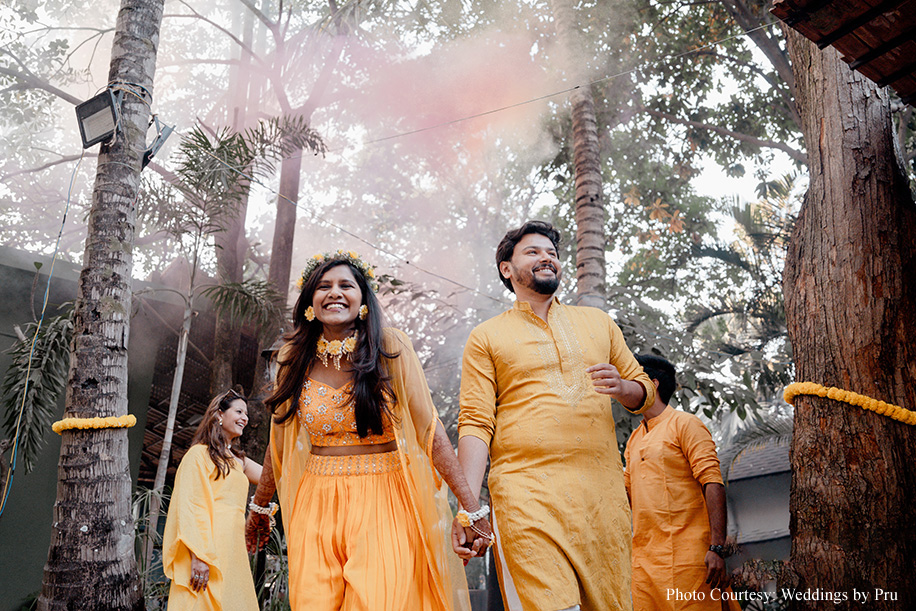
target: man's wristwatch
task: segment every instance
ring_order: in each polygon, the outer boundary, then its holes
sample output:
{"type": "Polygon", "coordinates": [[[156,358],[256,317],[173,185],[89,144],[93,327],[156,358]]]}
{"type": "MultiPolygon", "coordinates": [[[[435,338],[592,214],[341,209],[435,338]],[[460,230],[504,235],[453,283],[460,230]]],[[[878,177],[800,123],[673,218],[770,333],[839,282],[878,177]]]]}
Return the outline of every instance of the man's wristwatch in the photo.
{"type": "Polygon", "coordinates": [[[731,554],[730,550],[726,546],[722,545],[709,545],[709,551],[711,551],[723,559],[728,558],[731,554]]]}

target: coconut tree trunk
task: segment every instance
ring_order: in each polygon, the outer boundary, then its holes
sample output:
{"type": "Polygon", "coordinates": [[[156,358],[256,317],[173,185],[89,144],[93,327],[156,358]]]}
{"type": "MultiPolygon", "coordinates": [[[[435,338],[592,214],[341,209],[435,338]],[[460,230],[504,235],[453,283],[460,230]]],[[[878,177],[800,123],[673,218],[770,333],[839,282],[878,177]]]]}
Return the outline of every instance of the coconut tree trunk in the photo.
{"type": "MultiPolygon", "coordinates": [[[[91,207],[83,270],[79,279],[65,416],[70,417],[105,417],[127,415],[127,356],[131,302],[132,248],[134,239],[136,202],[151,98],[144,103],[134,95],[123,95],[119,135],[113,143],[101,147],[91,207]]],[[[65,430],[62,438],[52,536],[38,607],[43,610],[143,609],[134,551],[127,430],[123,429],[65,430]]],[[[109,82],[128,83],[151,96],[164,0],[122,0],[114,36],[109,82]]]]}
{"type": "Polygon", "coordinates": [[[552,0],[558,38],[566,56],[567,73],[573,85],[579,85],[570,96],[572,116],[573,152],[575,179],[576,256],[577,304],[605,308],[606,291],[605,236],[605,216],[602,189],[601,159],[594,99],[582,63],[584,55],[574,9],[570,0],[552,0]]]}
{"type": "MultiPolygon", "coordinates": [[[[916,408],[916,252],[916,209],[896,154],[888,93],[848,68],[833,49],[822,51],[792,30],[788,38],[810,169],[810,186],[790,244],[784,279],[787,321],[799,380],[847,389],[911,409],[916,408]]],[[[916,454],[916,428],[850,405],[816,397],[798,397],[791,454],[793,477],[790,500],[792,543],[790,580],[799,591],[861,592],[870,593],[867,609],[916,609],[916,592],[909,569],[916,566],[916,533],[911,516],[916,500],[916,472],[911,465],[916,454]],[[890,595],[876,598],[876,588],[890,595]]],[[[795,603],[795,609],[836,608],[832,603],[795,603]]]]}

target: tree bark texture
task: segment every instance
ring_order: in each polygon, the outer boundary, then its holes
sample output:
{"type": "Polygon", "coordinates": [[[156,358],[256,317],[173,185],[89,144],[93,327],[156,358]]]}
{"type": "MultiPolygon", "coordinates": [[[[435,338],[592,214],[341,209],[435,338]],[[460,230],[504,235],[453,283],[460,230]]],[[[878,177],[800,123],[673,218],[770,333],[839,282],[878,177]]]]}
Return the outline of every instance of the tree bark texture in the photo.
{"type": "Polygon", "coordinates": [[[570,0],[553,0],[552,4],[559,40],[567,57],[568,76],[577,87],[570,96],[572,115],[573,156],[575,180],[576,256],[577,304],[604,309],[606,304],[605,215],[602,190],[601,153],[598,135],[594,99],[581,63],[583,52],[573,6],[570,0]]]}
{"type": "MultiPolygon", "coordinates": [[[[238,213],[230,219],[225,230],[214,235],[219,281],[238,283],[243,281],[243,270],[248,248],[245,227],[250,190],[246,178],[240,186],[241,191],[238,213]]],[[[233,367],[240,350],[241,326],[223,313],[217,311],[214,336],[214,349],[210,379],[210,395],[214,396],[232,386],[235,378],[233,367]]],[[[252,55],[247,49],[239,48],[238,65],[231,70],[228,93],[233,101],[228,119],[233,131],[237,133],[243,132],[248,124],[249,108],[255,108],[258,102],[250,97],[259,89],[252,82],[252,55]]],[[[254,15],[250,12],[236,13],[234,21],[242,39],[250,49],[253,45],[254,15]]]]}
{"type": "MultiPolygon", "coordinates": [[[[791,241],[784,278],[788,326],[799,380],[839,387],[912,409],[916,408],[916,252],[916,209],[895,151],[894,134],[887,92],[849,69],[834,50],[819,51],[814,44],[790,30],[788,37],[810,167],[810,186],[791,241]]],[[[911,514],[916,502],[916,471],[912,466],[916,450],[916,429],[875,413],[824,398],[805,396],[797,398],[791,457],[793,476],[790,501],[792,542],[790,581],[799,591],[818,590],[853,594],[853,589],[870,593],[869,610],[916,609],[916,589],[909,574],[916,563],[916,532],[911,514]],[[895,595],[876,600],[876,589],[895,595]]],[[[796,609],[839,609],[853,607],[825,602],[794,603],[796,609]]]]}
{"type": "Polygon", "coordinates": [[[288,295],[291,271],[293,244],[297,212],[295,207],[298,202],[301,167],[302,148],[296,148],[283,157],[281,164],[279,194],[277,200],[276,224],[272,244],[269,272],[269,281],[275,289],[283,295],[288,295]]]}
{"type": "MultiPolygon", "coordinates": [[[[113,143],[102,145],[92,200],[83,269],[79,279],[65,416],[70,417],[122,416],[127,414],[127,356],[131,302],[132,252],[142,156],[144,150],[163,7],[163,0],[122,0],[113,43],[109,80],[145,92],[146,102],[131,94],[123,95],[119,133],[113,143]]],[[[143,603],[135,561],[127,430],[122,428],[63,431],[52,537],[38,605],[41,610],[143,609],[143,603]]]]}

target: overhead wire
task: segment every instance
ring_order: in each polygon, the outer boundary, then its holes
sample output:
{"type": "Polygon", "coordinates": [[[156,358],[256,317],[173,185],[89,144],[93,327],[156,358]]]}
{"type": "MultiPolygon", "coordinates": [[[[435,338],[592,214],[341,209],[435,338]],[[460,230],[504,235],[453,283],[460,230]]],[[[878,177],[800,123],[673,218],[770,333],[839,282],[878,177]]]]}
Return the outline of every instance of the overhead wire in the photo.
{"type": "MultiPolygon", "coordinates": [[[[655,60],[650,60],[626,70],[592,80],[536,97],[497,108],[442,122],[432,125],[391,135],[368,140],[363,142],[363,146],[376,144],[445,127],[463,122],[509,110],[569,93],[584,87],[588,87],[628,75],[650,66],[685,57],[734,39],[747,36],[752,33],[773,26],[776,22],[771,22],[700,46],[683,52],[662,57],[655,60]]],[[[344,149],[332,149],[328,152],[338,152],[344,149]]]]}
{"type": "MultiPolygon", "coordinates": [[[[772,26],[776,22],[772,22],[705,44],[690,50],[645,62],[632,68],[560,90],[523,101],[454,119],[429,126],[369,140],[362,142],[363,146],[377,144],[441,128],[477,118],[483,117],[572,92],[582,87],[587,87],[627,75],[649,66],[685,57],[703,50],[772,26]]],[[[486,293],[411,262],[409,258],[377,244],[360,235],[318,215],[313,211],[290,198],[216,156],[204,151],[223,165],[251,182],[260,186],[278,197],[283,199],[309,215],[313,221],[335,229],[382,253],[386,254],[412,268],[503,305],[508,304],[505,300],[494,297],[486,293]]],[[[344,149],[328,149],[328,152],[338,152],[344,149]]]]}
{"type": "MultiPolygon", "coordinates": [[[[686,51],[646,62],[623,71],[519,102],[420,128],[364,141],[363,146],[378,144],[483,117],[573,92],[582,87],[588,87],[633,73],[648,66],[680,58],[772,26],[772,22],[686,51]]],[[[427,275],[434,277],[503,305],[507,302],[412,262],[408,258],[374,242],[323,217],[239,169],[233,167],[218,157],[207,152],[212,157],[226,167],[288,202],[307,213],[313,221],[332,228],[427,275]]],[[[19,435],[28,387],[28,374],[31,370],[34,348],[46,311],[51,280],[70,203],[75,176],[83,158],[82,153],[71,178],[64,214],[52,259],[40,318],[31,344],[27,372],[27,380],[17,421],[11,465],[4,488],[0,510],[1,516],[5,508],[18,457],[19,435]]],[[[146,96],[151,96],[145,88],[133,83],[112,82],[107,87],[125,92],[136,97],[149,106],[150,102],[133,87],[139,88],[146,96]]],[[[724,354],[717,351],[706,350],[711,353],[724,354]]],[[[343,149],[333,149],[328,152],[337,152],[343,149]]]]}

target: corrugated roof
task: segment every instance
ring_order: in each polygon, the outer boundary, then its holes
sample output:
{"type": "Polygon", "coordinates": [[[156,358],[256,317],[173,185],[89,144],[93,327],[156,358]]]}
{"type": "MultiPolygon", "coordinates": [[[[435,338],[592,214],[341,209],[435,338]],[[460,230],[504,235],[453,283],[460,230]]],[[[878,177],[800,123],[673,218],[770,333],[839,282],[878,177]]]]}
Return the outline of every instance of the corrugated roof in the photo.
{"type": "Polygon", "coordinates": [[[769,442],[761,446],[748,448],[736,457],[729,471],[729,482],[740,480],[787,472],[791,470],[789,459],[789,445],[785,443],[781,444],[773,442],[769,442]]]}
{"type": "Polygon", "coordinates": [[[892,86],[905,103],[913,105],[916,101],[916,0],[776,0],[771,12],[777,17],[822,48],[833,46],[851,67],[881,86],[892,86]]]}
{"type": "Polygon", "coordinates": [[[783,528],[772,530],[753,530],[745,532],[739,532],[736,536],[736,541],[740,544],[745,544],[759,542],[770,541],[778,539],[790,537],[790,532],[788,528],[783,528]]]}

